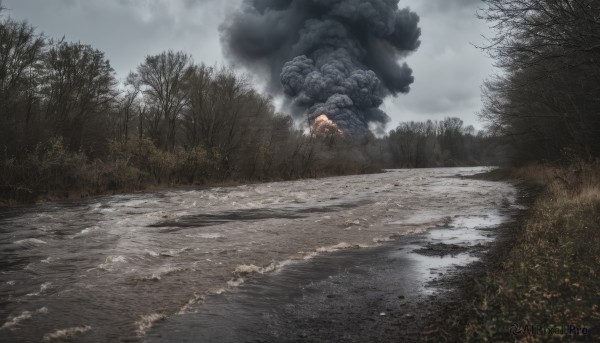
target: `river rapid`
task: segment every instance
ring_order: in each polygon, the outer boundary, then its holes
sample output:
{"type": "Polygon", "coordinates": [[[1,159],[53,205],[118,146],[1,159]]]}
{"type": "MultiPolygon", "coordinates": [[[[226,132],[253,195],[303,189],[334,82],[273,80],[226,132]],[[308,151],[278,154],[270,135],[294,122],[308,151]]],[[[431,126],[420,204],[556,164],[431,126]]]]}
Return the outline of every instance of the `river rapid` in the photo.
{"type": "MultiPolygon", "coordinates": [[[[35,342],[68,339],[84,342],[147,340],[150,332],[166,322],[192,315],[206,302],[234,293],[260,274],[273,274],[290,267],[309,264],[319,256],[342,251],[373,249],[397,238],[421,234],[431,227],[454,227],[452,232],[437,231],[439,242],[450,242],[463,234],[463,242],[478,244],[487,238],[468,232],[469,228],[496,227],[508,218],[501,211],[515,206],[516,190],[511,184],[478,180],[463,177],[487,171],[487,168],[447,168],[419,170],[392,170],[379,174],[200,189],[187,189],[150,193],[110,196],[24,207],[0,209],[0,342],[35,342]]],[[[432,292],[422,285],[433,277],[429,268],[412,274],[424,292],[432,292]]],[[[458,262],[468,264],[477,258],[466,253],[458,262]]],[[[430,263],[427,257],[421,257],[422,263],[430,263]]]]}

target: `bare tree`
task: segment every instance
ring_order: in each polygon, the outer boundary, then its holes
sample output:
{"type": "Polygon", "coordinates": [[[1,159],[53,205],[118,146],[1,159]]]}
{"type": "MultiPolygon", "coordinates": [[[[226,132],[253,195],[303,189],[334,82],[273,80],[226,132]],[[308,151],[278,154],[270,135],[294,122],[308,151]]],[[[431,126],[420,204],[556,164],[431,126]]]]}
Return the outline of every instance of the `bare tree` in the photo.
{"type": "Polygon", "coordinates": [[[138,108],[138,93],[135,88],[126,90],[119,102],[119,110],[120,118],[119,133],[119,137],[122,137],[123,142],[127,142],[129,138],[129,129],[131,120],[135,113],[136,108],[138,108]]]}
{"type": "Polygon", "coordinates": [[[71,148],[78,149],[83,143],[83,133],[88,120],[94,115],[98,115],[107,110],[117,95],[114,72],[104,54],[88,45],[77,43],[67,43],[62,40],[53,43],[43,59],[44,68],[43,83],[41,91],[44,96],[46,118],[53,123],[57,133],[63,136],[71,148]]]}
{"type": "Polygon", "coordinates": [[[567,150],[589,158],[600,155],[600,99],[596,96],[600,81],[600,5],[597,0],[486,0],[487,5],[478,16],[491,23],[497,34],[485,48],[504,71],[503,75],[487,82],[484,86],[484,96],[485,106],[480,116],[488,122],[490,129],[505,136],[519,162],[530,160],[558,160],[567,150]]]}
{"type": "MultiPolygon", "coordinates": [[[[177,52],[169,51],[153,56],[147,56],[144,62],[138,66],[136,76],[143,87],[142,92],[147,96],[158,112],[165,120],[167,125],[167,134],[166,143],[168,149],[173,150],[175,146],[177,126],[178,120],[182,114],[188,100],[185,90],[185,84],[186,76],[190,71],[190,65],[191,61],[190,56],[182,52],[177,52]]],[[[158,125],[154,125],[156,130],[158,125]]]]}
{"type": "Polygon", "coordinates": [[[43,36],[36,34],[34,28],[24,22],[16,22],[8,18],[0,19],[0,136],[2,136],[0,143],[6,147],[17,148],[23,140],[23,136],[27,136],[31,121],[34,114],[33,105],[37,98],[36,90],[38,86],[39,62],[43,53],[45,42],[43,36]]]}
{"type": "Polygon", "coordinates": [[[501,67],[512,69],[538,65],[542,61],[569,57],[569,66],[584,64],[596,64],[600,53],[600,2],[592,0],[486,0],[487,7],[479,13],[479,17],[491,23],[496,31],[496,36],[491,39],[491,44],[486,48],[501,67]]]}
{"type": "Polygon", "coordinates": [[[210,114],[211,104],[214,100],[209,98],[210,90],[213,80],[213,69],[202,64],[193,66],[188,75],[186,82],[186,88],[189,99],[189,105],[187,109],[184,113],[184,126],[187,144],[191,147],[196,147],[201,144],[203,132],[202,128],[206,125],[205,121],[210,114]]]}

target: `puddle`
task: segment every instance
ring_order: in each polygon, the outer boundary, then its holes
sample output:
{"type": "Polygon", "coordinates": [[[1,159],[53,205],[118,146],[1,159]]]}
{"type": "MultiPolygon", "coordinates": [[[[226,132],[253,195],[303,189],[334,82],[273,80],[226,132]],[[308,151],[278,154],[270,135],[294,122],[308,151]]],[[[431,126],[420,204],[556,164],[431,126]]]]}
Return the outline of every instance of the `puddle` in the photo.
{"type": "Polygon", "coordinates": [[[424,272],[415,275],[425,286],[422,290],[427,294],[432,294],[440,290],[432,285],[437,279],[459,267],[464,267],[478,260],[481,253],[487,251],[490,244],[494,241],[497,234],[493,229],[510,219],[509,216],[498,213],[475,216],[456,216],[445,226],[432,229],[424,235],[424,239],[419,242],[415,242],[400,251],[394,252],[393,256],[409,259],[415,263],[415,267],[424,272]]]}

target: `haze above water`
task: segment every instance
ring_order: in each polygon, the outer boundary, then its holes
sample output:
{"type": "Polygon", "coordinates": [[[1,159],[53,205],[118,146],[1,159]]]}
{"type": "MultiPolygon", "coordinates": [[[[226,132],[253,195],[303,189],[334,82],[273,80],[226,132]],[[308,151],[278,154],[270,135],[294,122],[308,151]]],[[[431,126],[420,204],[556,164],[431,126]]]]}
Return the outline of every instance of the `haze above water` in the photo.
{"type": "MultiPolygon", "coordinates": [[[[183,190],[104,197],[75,202],[63,202],[30,207],[5,209],[0,212],[0,336],[10,341],[38,341],[73,337],[78,341],[106,341],[132,337],[142,337],[160,320],[188,314],[205,299],[235,290],[254,274],[276,271],[290,264],[307,263],[315,256],[342,249],[376,246],[401,235],[414,234],[442,224],[453,224],[460,227],[453,236],[441,230],[435,238],[452,244],[465,228],[498,225],[505,219],[499,212],[501,208],[514,203],[516,191],[510,184],[459,178],[488,170],[482,167],[420,170],[394,170],[379,174],[192,190],[183,190]]],[[[474,241],[484,238],[465,231],[465,235],[474,241]]],[[[469,262],[475,258],[462,259],[469,262]]]]}

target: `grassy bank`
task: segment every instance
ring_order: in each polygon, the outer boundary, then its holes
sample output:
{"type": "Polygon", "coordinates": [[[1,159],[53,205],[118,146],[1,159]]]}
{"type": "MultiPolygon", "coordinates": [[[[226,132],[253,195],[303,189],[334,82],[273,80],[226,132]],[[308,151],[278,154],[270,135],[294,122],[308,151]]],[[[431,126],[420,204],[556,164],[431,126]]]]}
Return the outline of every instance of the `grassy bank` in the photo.
{"type": "Polygon", "coordinates": [[[579,163],[567,168],[537,165],[522,168],[509,173],[509,177],[539,184],[544,188],[521,223],[507,252],[502,256],[499,264],[477,279],[472,300],[468,306],[471,313],[465,329],[465,341],[476,342],[520,341],[525,342],[580,341],[600,341],[600,281],[597,275],[600,271],[600,165],[579,163]]]}

